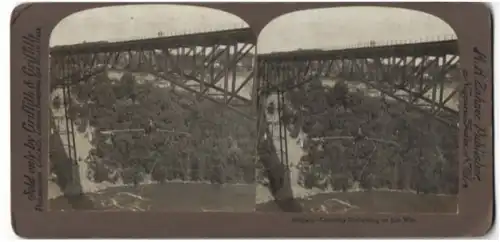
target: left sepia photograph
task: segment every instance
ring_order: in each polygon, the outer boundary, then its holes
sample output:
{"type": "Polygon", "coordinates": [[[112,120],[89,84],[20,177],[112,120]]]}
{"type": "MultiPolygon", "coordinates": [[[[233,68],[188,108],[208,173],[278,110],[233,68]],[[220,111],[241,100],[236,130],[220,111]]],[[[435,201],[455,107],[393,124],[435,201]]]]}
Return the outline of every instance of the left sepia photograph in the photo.
{"type": "Polygon", "coordinates": [[[50,144],[48,189],[49,211],[89,210],[108,211],[251,212],[255,210],[256,188],[256,158],[257,133],[256,116],[252,99],[254,95],[254,66],[256,37],[246,22],[233,14],[210,8],[174,5],[125,5],[84,10],[65,17],[53,30],[50,39],[50,144]]]}

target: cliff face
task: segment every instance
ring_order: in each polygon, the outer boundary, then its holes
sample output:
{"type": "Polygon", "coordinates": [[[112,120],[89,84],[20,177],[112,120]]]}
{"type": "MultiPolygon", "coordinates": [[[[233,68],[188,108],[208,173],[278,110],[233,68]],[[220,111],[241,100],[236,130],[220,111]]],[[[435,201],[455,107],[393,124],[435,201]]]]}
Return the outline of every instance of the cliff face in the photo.
{"type": "Polygon", "coordinates": [[[54,196],[51,192],[57,193],[61,192],[67,195],[73,195],[82,193],[80,178],[80,174],[78,172],[78,164],[74,161],[71,160],[66,150],[68,145],[63,143],[63,139],[66,135],[64,125],[56,124],[54,115],[52,109],[51,111],[52,131],[50,137],[50,150],[49,161],[51,165],[51,169],[54,179],[50,182],[57,184],[59,190],[49,191],[49,197],[54,196]]]}

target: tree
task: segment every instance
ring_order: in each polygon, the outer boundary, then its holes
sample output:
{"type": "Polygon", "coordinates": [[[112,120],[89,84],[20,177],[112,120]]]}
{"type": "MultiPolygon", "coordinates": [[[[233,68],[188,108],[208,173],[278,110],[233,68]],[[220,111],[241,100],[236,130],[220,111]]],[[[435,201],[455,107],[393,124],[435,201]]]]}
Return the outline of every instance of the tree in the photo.
{"type": "Polygon", "coordinates": [[[79,84],[72,89],[75,98],[71,106],[72,120],[79,121],[79,130],[86,130],[89,126],[93,128],[92,148],[87,161],[93,171],[89,173],[93,180],[115,182],[120,179],[127,183],[138,183],[148,175],[160,183],[168,180],[188,180],[241,183],[254,183],[254,161],[253,157],[256,137],[255,124],[236,113],[222,109],[217,105],[207,101],[197,102],[195,96],[187,92],[173,93],[171,89],[159,87],[153,82],[139,81],[130,73],[125,73],[119,81],[112,80],[105,74],[99,75],[79,84]],[[141,130],[148,126],[150,119],[154,121],[155,130],[161,131],[148,133],[141,130]]]}
{"type": "Polygon", "coordinates": [[[303,157],[301,167],[302,185],[309,188],[313,187],[322,188],[331,187],[344,190],[348,187],[359,186],[366,189],[386,187],[396,189],[412,189],[422,192],[456,194],[458,182],[456,174],[457,166],[456,146],[457,148],[456,132],[445,125],[419,112],[410,109],[404,104],[381,97],[369,97],[361,91],[350,91],[343,82],[332,87],[313,84],[290,90],[286,96],[289,106],[283,109],[290,109],[282,121],[290,126],[292,134],[297,134],[298,128],[307,134],[311,142],[306,143],[307,156],[303,157]]]}

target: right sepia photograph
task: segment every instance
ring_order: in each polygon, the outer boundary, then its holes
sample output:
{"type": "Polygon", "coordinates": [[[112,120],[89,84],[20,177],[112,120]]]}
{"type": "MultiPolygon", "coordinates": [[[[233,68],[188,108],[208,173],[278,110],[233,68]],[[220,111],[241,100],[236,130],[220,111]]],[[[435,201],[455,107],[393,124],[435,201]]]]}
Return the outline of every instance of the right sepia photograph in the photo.
{"type": "Polygon", "coordinates": [[[271,21],[259,34],[257,48],[258,109],[262,111],[258,122],[260,162],[265,168],[258,179],[270,194],[256,199],[256,210],[260,212],[349,213],[407,213],[454,214],[458,212],[458,153],[459,107],[462,85],[457,37],[451,27],[438,17],[419,11],[398,8],[357,6],[305,10],[285,14],[271,21]]]}

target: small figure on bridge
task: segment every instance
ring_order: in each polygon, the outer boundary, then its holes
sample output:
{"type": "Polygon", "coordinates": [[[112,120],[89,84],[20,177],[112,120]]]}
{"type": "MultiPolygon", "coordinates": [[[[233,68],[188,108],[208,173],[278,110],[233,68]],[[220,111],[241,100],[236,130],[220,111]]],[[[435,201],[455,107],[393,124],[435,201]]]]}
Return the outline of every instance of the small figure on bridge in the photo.
{"type": "Polygon", "coordinates": [[[363,132],[361,128],[362,127],[359,127],[355,136],[354,137],[354,141],[355,143],[365,139],[366,137],[366,136],[363,132]]]}
{"type": "Polygon", "coordinates": [[[145,135],[148,135],[157,130],[157,128],[154,123],[154,122],[151,118],[148,120],[148,124],[147,127],[145,127],[144,131],[145,135]]]}
{"type": "Polygon", "coordinates": [[[116,143],[116,137],[115,133],[111,133],[110,136],[110,140],[112,145],[115,145],[116,143]]]}

